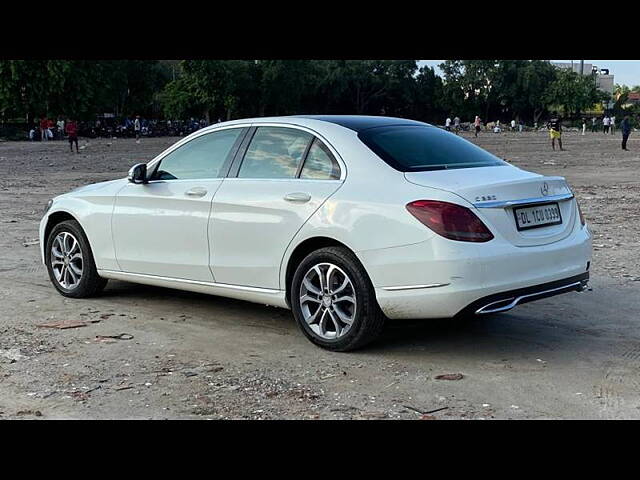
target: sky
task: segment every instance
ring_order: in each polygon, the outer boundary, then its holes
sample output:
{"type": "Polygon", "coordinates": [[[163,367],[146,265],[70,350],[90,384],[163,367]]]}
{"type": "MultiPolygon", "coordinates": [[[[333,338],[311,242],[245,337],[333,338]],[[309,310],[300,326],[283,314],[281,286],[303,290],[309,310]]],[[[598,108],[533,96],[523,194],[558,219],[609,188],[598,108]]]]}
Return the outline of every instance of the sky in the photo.
{"type": "MultiPolygon", "coordinates": [[[[585,60],[586,64],[590,63],[601,69],[606,68],[610,69],[610,74],[614,74],[614,83],[619,84],[623,84],[631,87],[636,85],[640,85],[640,60],[585,60]]],[[[435,67],[436,73],[441,74],[441,72],[437,66],[444,60],[419,60],[420,66],[426,65],[435,67]]],[[[552,60],[552,62],[571,62],[571,60],[552,60]]],[[[575,63],[581,60],[574,60],[575,63]]]]}

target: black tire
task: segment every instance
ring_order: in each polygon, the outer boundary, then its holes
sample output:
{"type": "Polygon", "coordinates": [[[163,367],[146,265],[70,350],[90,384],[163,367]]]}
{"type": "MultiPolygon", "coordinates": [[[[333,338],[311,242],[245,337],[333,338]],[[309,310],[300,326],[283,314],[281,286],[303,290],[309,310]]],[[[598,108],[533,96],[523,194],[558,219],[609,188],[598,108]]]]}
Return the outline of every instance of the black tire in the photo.
{"type": "Polygon", "coordinates": [[[357,258],[351,251],[342,247],[325,247],[308,254],[297,267],[292,280],[290,292],[290,302],[294,316],[301,330],[310,341],[323,348],[334,351],[348,351],[360,348],[374,340],[382,330],[386,318],[378,305],[374,288],[366,272],[357,258]],[[317,264],[330,263],[340,268],[347,274],[353,285],[356,303],[354,319],[348,331],[341,337],[334,339],[326,339],[316,334],[305,320],[300,301],[301,285],[306,274],[317,264]]]}
{"type": "Polygon", "coordinates": [[[45,261],[50,280],[59,293],[66,297],[77,298],[82,298],[94,296],[102,291],[109,280],[103,278],[98,275],[90,245],[83,230],[77,221],[73,220],[66,220],[54,226],[46,239],[45,254],[45,261]],[[67,232],[73,235],[77,239],[82,256],[82,274],[80,280],[77,285],[70,289],[66,288],[57,280],[53,270],[51,259],[51,252],[53,243],[56,237],[63,232],[67,232]]]}

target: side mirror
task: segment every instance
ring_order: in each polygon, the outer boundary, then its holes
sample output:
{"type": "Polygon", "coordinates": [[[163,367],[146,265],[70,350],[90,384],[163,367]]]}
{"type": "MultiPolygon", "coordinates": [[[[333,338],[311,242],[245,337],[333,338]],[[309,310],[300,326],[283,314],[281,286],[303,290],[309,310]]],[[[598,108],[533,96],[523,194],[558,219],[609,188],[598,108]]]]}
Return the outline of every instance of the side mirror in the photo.
{"type": "Polygon", "coordinates": [[[136,184],[143,184],[147,183],[147,166],[143,163],[134,165],[129,171],[128,174],[128,178],[129,182],[136,184]]]}

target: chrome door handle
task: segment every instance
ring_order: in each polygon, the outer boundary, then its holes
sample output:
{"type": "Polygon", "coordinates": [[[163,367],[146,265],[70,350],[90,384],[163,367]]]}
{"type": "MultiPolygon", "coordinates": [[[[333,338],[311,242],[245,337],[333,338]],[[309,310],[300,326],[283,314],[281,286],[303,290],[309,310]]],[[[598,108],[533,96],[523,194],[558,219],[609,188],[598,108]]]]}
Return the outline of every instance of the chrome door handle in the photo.
{"type": "Polygon", "coordinates": [[[197,197],[201,197],[206,195],[208,191],[204,188],[200,187],[195,187],[186,191],[185,194],[186,196],[197,197]]]}
{"type": "Polygon", "coordinates": [[[301,192],[296,192],[294,193],[290,193],[284,196],[284,200],[291,202],[305,203],[311,200],[311,195],[301,192]]]}

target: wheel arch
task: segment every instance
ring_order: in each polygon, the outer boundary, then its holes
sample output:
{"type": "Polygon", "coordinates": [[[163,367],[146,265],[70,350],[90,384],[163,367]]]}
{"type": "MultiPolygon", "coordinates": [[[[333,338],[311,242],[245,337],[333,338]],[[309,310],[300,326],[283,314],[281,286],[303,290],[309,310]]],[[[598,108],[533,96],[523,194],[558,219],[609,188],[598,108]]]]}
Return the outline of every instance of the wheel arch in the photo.
{"type": "Polygon", "coordinates": [[[47,219],[47,222],[45,228],[43,241],[45,244],[47,240],[52,229],[58,224],[64,221],[73,220],[80,224],[77,218],[70,213],[64,210],[60,210],[50,214],[47,219]]]}
{"type": "Polygon", "coordinates": [[[361,265],[367,274],[366,269],[355,253],[355,251],[347,245],[333,238],[324,236],[316,236],[305,239],[296,246],[291,253],[286,263],[285,280],[285,299],[289,307],[291,307],[290,298],[292,280],[296,269],[300,262],[310,253],[316,250],[327,247],[342,247],[350,251],[361,265]]]}

